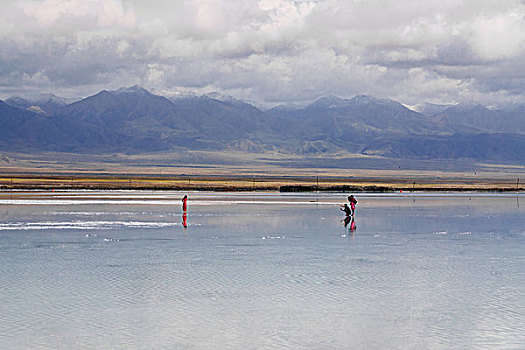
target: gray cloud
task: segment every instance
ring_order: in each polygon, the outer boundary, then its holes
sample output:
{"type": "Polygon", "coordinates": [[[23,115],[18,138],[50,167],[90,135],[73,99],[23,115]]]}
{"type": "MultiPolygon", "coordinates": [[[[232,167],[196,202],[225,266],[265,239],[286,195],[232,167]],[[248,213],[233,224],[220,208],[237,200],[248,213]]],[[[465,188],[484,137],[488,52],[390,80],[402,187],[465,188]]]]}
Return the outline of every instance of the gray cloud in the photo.
{"type": "Polygon", "coordinates": [[[438,1],[394,0],[347,1],[337,0],[302,1],[280,0],[203,0],[183,1],[151,0],[146,3],[138,0],[0,0],[0,60],[0,98],[37,91],[51,91],[68,96],[84,96],[101,90],[139,84],[155,92],[170,94],[215,91],[269,104],[304,101],[330,94],[346,97],[361,93],[394,98],[409,104],[427,101],[439,103],[459,102],[465,100],[491,104],[523,102],[525,39],[525,5],[520,0],[442,0],[438,1]]]}

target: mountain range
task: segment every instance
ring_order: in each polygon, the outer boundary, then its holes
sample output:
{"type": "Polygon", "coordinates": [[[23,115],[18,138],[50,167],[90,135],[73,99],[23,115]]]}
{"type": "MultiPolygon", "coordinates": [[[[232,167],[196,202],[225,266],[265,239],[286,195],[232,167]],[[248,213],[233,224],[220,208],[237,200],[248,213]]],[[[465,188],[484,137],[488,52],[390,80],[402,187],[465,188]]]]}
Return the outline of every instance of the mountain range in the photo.
{"type": "Polygon", "coordinates": [[[321,98],[306,106],[292,108],[281,106],[266,110],[260,109],[249,103],[234,99],[210,95],[171,99],[153,94],[142,88],[136,86],[112,91],[103,91],[83,99],[72,101],[49,94],[33,100],[15,97],[0,102],[0,152],[19,152],[60,151],[88,154],[120,152],[133,153],[204,150],[240,151],[250,153],[276,152],[298,154],[329,154],[343,152],[392,158],[470,160],[514,164],[523,164],[525,160],[525,105],[503,110],[489,109],[483,106],[466,104],[442,106],[428,104],[411,109],[394,100],[361,95],[346,100],[332,96],[321,98]]]}

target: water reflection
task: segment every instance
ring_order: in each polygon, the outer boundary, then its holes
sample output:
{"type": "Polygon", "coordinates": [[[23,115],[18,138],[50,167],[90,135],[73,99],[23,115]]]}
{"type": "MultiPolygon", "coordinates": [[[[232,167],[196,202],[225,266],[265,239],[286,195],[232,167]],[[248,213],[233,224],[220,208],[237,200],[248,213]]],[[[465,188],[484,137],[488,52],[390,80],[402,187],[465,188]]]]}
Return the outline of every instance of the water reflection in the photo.
{"type": "Polygon", "coordinates": [[[182,215],[182,225],[185,229],[186,228],[188,227],[187,218],[187,213],[185,210],[182,215]]]}
{"type": "Polygon", "coordinates": [[[525,213],[514,196],[427,196],[400,196],[380,197],[362,194],[359,199],[359,238],[348,244],[356,231],[356,217],[346,216],[337,208],[347,197],[320,193],[318,202],[311,202],[315,197],[260,194],[247,196],[236,194],[236,201],[223,194],[191,194],[192,235],[173,234],[174,225],[182,231],[189,225],[189,211],[180,212],[182,194],[175,193],[168,204],[129,203],[113,204],[24,205],[0,206],[0,285],[0,340],[4,349],[134,348],[243,349],[273,348],[284,349],[421,349],[485,349],[522,348],[525,343],[525,265],[525,213]]]}
{"type": "Polygon", "coordinates": [[[356,230],[356,226],[355,217],[353,216],[346,216],[344,220],[343,219],[344,225],[346,228],[347,226],[350,231],[354,231],[356,230]]]}

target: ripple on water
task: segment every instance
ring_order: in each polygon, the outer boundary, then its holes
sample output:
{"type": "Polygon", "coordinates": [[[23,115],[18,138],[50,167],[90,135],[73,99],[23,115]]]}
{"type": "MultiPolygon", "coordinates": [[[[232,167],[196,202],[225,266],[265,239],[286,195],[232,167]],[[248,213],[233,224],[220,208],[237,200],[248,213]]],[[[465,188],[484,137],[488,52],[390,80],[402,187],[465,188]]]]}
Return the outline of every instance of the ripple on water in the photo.
{"type": "Polygon", "coordinates": [[[40,222],[22,222],[0,223],[0,231],[5,230],[107,230],[125,228],[161,228],[177,226],[181,226],[181,223],[165,222],[153,222],[131,221],[82,221],[78,220],[76,221],[72,221],[54,222],[50,221],[40,222]]]}
{"type": "MultiPolygon", "coordinates": [[[[503,218],[493,217],[499,226],[481,227],[477,222],[484,207],[460,207],[461,218],[432,225],[436,217],[442,218],[443,206],[432,207],[404,216],[404,211],[395,211],[399,223],[394,229],[387,214],[392,211],[375,207],[372,217],[362,206],[359,228],[350,239],[340,239],[340,233],[349,234],[340,225],[338,208],[284,206],[266,213],[272,206],[256,204],[217,212],[210,203],[205,212],[195,213],[191,227],[183,232],[179,216],[174,224],[163,226],[168,209],[135,206],[119,207],[107,215],[99,205],[92,216],[87,205],[77,211],[62,207],[69,213],[36,215],[26,222],[20,213],[10,214],[0,227],[0,298],[3,302],[0,314],[0,337],[7,348],[218,348],[369,348],[519,348],[524,343],[523,276],[523,218],[516,209],[503,218]],[[493,236],[478,234],[490,230],[497,232],[493,236]],[[30,225],[44,227],[31,230],[30,225]]],[[[391,199],[380,201],[389,206],[391,199]]]]}

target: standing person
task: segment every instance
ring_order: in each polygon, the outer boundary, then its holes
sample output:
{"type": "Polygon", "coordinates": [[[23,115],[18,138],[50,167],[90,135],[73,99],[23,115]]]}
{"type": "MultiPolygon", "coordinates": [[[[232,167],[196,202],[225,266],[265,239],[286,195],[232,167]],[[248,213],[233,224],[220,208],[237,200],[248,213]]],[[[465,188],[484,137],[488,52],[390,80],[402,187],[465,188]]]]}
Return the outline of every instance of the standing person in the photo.
{"type": "Polygon", "coordinates": [[[182,199],[182,206],[183,212],[186,212],[187,210],[187,202],[188,198],[187,195],[183,195],[185,196],[182,199]]]}
{"type": "Polygon", "coordinates": [[[348,197],[348,201],[349,200],[352,213],[352,217],[355,213],[355,212],[357,201],[353,195],[351,195],[348,197]]]}

